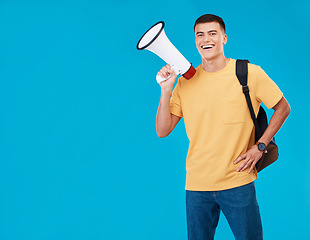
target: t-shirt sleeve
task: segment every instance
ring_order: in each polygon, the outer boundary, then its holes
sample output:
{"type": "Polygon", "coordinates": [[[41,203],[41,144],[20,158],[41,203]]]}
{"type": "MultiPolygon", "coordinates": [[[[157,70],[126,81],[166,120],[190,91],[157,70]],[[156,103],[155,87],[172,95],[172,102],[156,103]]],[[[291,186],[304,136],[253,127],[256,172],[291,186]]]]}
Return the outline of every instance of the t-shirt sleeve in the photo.
{"type": "Polygon", "coordinates": [[[174,89],[172,92],[172,97],[170,99],[170,112],[174,115],[181,117],[183,117],[182,106],[181,106],[180,89],[180,78],[174,89]]]}
{"type": "Polygon", "coordinates": [[[269,107],[269,109],[273,107],[280,101],[283,96],[283,94],[279,88],[276,84],[264,71],[261,67],[258,67],[258,69],[256,77],[256,98],[259,102],[263,102],[268,109],[269,107]]]}

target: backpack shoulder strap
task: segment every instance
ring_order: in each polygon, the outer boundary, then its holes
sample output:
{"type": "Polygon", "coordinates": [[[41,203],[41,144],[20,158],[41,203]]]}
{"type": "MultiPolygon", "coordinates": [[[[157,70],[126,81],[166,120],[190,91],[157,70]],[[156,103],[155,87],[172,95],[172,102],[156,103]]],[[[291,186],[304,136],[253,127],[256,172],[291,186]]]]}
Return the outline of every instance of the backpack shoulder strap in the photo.
{"type": "Polygon", "coordinates": [[[248,60],[244,60],[238,59],[236,62],[236,74],[240,84],[242,85],[242,89],[246,99],[247,103],[255,128],[256,133],[260,136],[261,136],[261,131],[259,127],[257,119],[254,112],[250,97],[249,93],[249,89],[247,84],[248,74],[248,65],[249,61],[248,60]]]}

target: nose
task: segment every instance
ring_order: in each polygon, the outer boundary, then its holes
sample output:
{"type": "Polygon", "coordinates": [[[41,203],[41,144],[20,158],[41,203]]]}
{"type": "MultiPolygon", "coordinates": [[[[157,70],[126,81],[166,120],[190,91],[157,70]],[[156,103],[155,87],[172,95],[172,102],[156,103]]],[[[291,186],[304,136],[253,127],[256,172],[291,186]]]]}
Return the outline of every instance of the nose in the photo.
{"type": "Polygon", "coordinates": [[[207,34],[206,33],[203,37],[203,41],[206,42],[210,41],[209,40],[209,35],[207,34]]]}

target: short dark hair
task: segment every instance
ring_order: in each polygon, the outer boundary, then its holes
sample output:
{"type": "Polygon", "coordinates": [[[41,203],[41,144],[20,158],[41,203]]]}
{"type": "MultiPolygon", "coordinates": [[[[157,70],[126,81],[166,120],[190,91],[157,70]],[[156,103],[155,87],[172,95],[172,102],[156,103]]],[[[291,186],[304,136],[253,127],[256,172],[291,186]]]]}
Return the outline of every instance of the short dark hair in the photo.
{"type": "Polygon", "coordinates": [[[194,27],[194,31],[196,26],[196,25],[201,23],[214,22],[218,22],[223,30],[224,30],[224,34],[225,32],[225,24],[222,18],[218,16],[211,14],[207,14],[200,16],[196,21],[194,27]]]}

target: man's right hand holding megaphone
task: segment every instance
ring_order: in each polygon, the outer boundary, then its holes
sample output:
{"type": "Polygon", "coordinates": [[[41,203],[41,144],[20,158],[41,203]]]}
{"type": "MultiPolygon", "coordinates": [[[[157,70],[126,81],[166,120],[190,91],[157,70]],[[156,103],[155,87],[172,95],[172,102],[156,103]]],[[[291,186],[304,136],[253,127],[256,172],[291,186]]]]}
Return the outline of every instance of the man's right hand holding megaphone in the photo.
{"type": "Polygon", "coordinates": [[[172,91],[173,86],[177,77],[177,75],[174,70],[173,70],[169,64],[168,64],[162,68],[157,74],[158,77],[159,75],[162,79],[166,79],[166,80],[159,82],[159,84],[163,90],[166,89],[172,91]]]}

